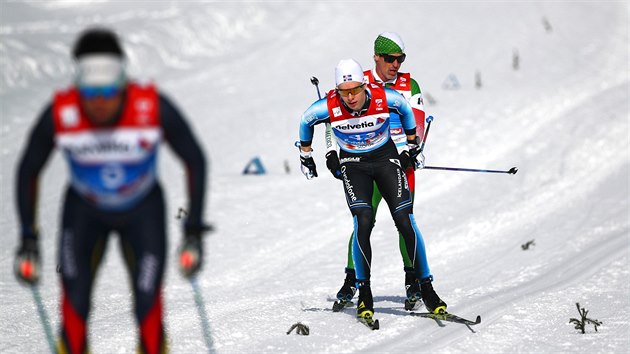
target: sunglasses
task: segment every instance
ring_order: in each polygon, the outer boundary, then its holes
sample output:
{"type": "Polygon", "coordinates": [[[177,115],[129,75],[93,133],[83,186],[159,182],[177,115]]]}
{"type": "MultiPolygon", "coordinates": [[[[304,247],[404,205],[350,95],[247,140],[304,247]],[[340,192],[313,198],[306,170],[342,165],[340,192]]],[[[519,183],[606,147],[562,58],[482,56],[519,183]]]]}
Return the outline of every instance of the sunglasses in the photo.
{"type": "Polygon", "coordinates": [[[346,97],[350,95],[348,94],[356,95],[362,92],[365,88],[365,84],[360,84],[362,85],[349,89],[343,89],[337,88],[336,90],[341,96],[346,97]]]}
{"type": "Polygon", "coordinates": [[[392,63],[395,61],[399,61],[397,62],[401,64],[405,61],[406,57],[406,54],[398,55],[400,56],[395,56],[387,54],[379,54],[384,60],[387,63],[392,63]]]}
{"type": "Polygon", "coordinates": [[[79,92],[82,98],[88,99],[92,99],[97,97],[101,97],[107,99],[113,98],[121,92],[121,85],[113,85],[109,86],[90,87],[88,86],[79,88],[79,92]]]}

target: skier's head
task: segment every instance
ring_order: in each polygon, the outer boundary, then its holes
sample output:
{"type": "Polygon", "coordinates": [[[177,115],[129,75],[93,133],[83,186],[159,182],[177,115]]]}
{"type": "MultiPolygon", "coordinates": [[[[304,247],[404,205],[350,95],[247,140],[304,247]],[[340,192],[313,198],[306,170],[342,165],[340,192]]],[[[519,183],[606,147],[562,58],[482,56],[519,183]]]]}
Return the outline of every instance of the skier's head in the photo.
{"type": "Polygon", "coordinates": [[[124,53],[117,36],[114,32],[108,29],[98,27],[88,29],[81,33],[74,46],[72,53],[77,65],[75,82],[80,94],[82,107],[88,117],[94,124],[101,125],[109,124],[115,119],[119,112],[122,104],[124,87],[126,82],[126,73],[124,57],[124,53]]]}
{"type": "Polygon", "coordinates": [[[374,43],[374,53],[375,69],[379,77],[384,81],[388,81],[394,79],[406,57],[404,50],[405,46],[401,38],[397,33],[391,32],[382,32],[376,39],[374,43]]]}
{"type": "Polygon", "coordinates": [[[360,110],[363,106],[366,100],[365,83],[363,70],[360,64],[355,59],[344,59],[339,62],[335,68],[336,90],[348,108],[354,111],[360,110]]]}

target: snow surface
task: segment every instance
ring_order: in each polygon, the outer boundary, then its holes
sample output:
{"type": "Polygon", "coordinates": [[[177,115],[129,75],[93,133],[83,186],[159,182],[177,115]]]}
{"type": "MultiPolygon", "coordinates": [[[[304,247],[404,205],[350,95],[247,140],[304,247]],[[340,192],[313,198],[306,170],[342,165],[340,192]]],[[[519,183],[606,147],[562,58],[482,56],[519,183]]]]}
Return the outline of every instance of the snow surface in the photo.
{"type": "MultiPolygon", "coordinates": [[[[16,283],[11,270],[19,232],[14,204],[15,167],[30,128],[54,89],[69,84],[73,70],[68,53],[77,33],[92,23],[112,26],[123,36],[130,60],[130,69],[137,78],[154,79],[188,116],[212,163],[206,216],[219,230],[206,239],[207,263],[199,280],[216,352],[626,352],[630,349],[629,184],[629,6],[627,1],[315,2],[216,2],[72,1],[0,2],[1,215],[1,275],[0,353],[43,353],[49,349],[30,291],[16,283]],[[426,102],[426,111],[435,117],[425,151],[428,165],[505,169],[518,166],[516,176],[437,171],[418,171],[415,214],[425,239],[436,288],[454,313],[471,318],[481,314],[482,322],[471,331],[464,326],[411,317],[403,309],[404,279],[393,222],[383,206],[373,233],[373,286],[376,313],[382,328],[371,332],[355,321],[353,308],[339,314],[328,311],[344,276],[347,241],[352,225],[340,184],[325,171],[323,128],[316,129],[315,153],[321,177],[308,182],[301,174],[295,146],[300,115],[317,96],[308,78],[318,76],[323,92],[333,86],[333,67],[342,58],[353,57],[371,68],[373,39],[382,31],[396,31],[405,39],[408,57],[402,71],[410,71],[435,102],[426,102]],[[597,332],[589,325],[586,334],[579,333],[568,320],[577,316],[576,301],[588,310],[590,317],[604,322],[597,332]],[[268,171],[265,176],[241,176],[242,168],[254,157],[259,155],[268,171]],[[285,335],[291,325],[299,321],[310,326],[310,336],[285,335]],[[460,90],[446,90],[441,87],[451,73],[461,82],[460,90]],[[519,70],[511,68],[514,52],[519,54],[519,70]],[[475,89],[475,72],[479,72],[483,87],[475,89]],[[536,244],[524,252],[521,245],[532,239],[536,244]],[[288,161],[292,172],[285,174],[284,163],[288,161]]],[[[183,170],[168,148],[163,148],[160,173],[168,191],[170,246],[165,291],[165,305],[170,349],[175,354],[207,351],[191,286],[177,274],[174,254],[180,239],[176,210],[186,204],[183,170]]],[[[132,353],[135,349],[137,333],[131,311],[130,291],[117,242],[111,242],[97,281],[89,327],[93,353],[132,353]]],[[[55,332],[59,323],[59,282],[55,273],[60,196],[67,179],[65,163],[56,152],[41,179],[39,210],[44,270],[40,291],[55,332]]]]}

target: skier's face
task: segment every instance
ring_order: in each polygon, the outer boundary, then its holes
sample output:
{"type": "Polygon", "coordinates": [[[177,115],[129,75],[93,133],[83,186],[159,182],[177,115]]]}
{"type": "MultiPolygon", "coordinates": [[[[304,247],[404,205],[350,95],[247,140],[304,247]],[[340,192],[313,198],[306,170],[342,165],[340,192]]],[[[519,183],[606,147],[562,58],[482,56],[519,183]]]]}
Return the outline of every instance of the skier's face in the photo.
{"type": "Polygon", "coordinates": [[[110,124],[115,121],[119,114],[123,100],[123,90],[119,90],[107,94],[81,95],[81,105],[87,117],[94,125],[101,126],[110,124]]]}
{"type": "Polygon", "coordinates": [[[387,81],[391,80],[395,78],[402,64],[406,57],[406,54],[375,54],[374,57],[375,65],[375,69],[378,75],[382,80],[387,81]]]}
{"type": "Polygon", "coordinates": [[[366,98],[365,88],[365,84],[357,82],[351,81],[349,82],[343,82],[337,86],[337,91],[340,95],[343,101],[348,107],[354,111],[360,110],[363,106],[365,102],[366,98]]]}

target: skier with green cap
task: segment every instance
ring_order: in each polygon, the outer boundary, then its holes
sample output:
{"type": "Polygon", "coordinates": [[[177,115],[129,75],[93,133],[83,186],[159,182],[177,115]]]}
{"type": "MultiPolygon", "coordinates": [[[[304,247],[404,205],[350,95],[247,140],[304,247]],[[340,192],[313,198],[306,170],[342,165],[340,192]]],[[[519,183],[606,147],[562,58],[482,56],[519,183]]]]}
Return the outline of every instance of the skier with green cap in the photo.
{"type": "MultiPolygon", "coordinates": [[[[406,58],[404,43],[399,35],[393,32],[381,32],[374,42],[374,56],[375,68],[363,72],[368,83],[379,83],[400,93],[408,100],[412,108],[416,123],[416,142],[423,140],[425,116],[421,89],[418,84],[409,74],[398,71],[406,58]]],[[[426,252],[419,252],[416,256],[422,260],[421,264],[427,265],[422,278],[417,277],[412,266],[413,262],[409,257],[404,239],[399,232],[399,246],[404,265],[406,294],[405,309],[413,310],[421,298],[429,311],[438,311],[442,309],[446,309],[446,305],[435,292],[432,286],[433,278],[428,268],[428,262],[426,258],[426,252]]],[[[345,269],[346,277],[342,286],[337,295],[338,301],[332,309],[338,310],[350,304],[356,292],[356,274],[352,254],[353,233],[349,241],[347,264],[345,269]]],[[[400,122],[392,119],[390,129],[391,137],[400,153],[407,147],[407,140],[400,122]]],[[[339,171],[340,167],[338,155],[332,143],[327,142],[329,149],[326,155],[328,168],[335,178],[339,178],[339,171]]],[[[415,181],[414,170],[424,168],[424,155],[420,152],[416,157],[417,164],[406,167],[405,173],[413,196],[415,189],[415,181]]],[[[377,209],[382,196],[375,184],[372,202],[375,219],[377,209]]],[[[327,139],[331,136],[330,132],[326,132],[327,139]]],[[[424,247],[419,250],[424,251],[424,247]]]]}

